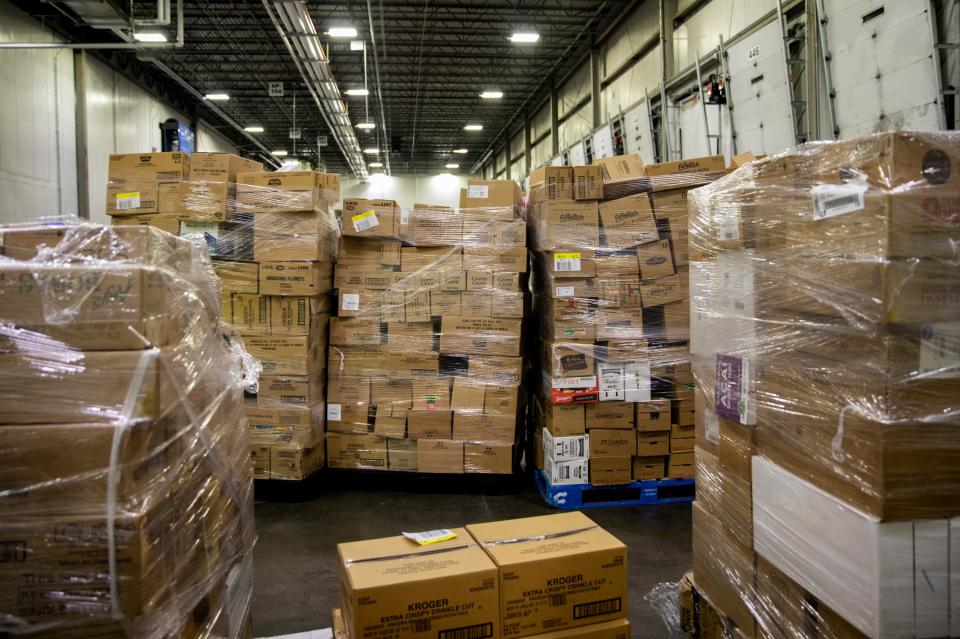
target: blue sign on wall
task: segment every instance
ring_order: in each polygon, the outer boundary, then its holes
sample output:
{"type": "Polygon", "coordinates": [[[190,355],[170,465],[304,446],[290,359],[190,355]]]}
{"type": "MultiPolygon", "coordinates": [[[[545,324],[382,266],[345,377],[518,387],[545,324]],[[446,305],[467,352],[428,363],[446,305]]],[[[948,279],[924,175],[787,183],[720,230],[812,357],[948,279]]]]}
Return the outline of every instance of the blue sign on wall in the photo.
{"type": "Polygon", "coordinates": [[[195,135],[192,129],[183,123],[181,121],[178,125],[178,150],[182,152],[192,153],[195,152],[195,135]]]}

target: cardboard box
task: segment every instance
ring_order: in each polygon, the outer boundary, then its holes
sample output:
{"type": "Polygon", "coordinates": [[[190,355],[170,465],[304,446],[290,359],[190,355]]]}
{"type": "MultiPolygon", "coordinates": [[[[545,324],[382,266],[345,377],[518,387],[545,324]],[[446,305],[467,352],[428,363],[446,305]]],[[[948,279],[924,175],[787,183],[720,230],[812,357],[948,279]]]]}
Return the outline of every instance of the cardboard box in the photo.
{"type": "Polygon", "coordinates": [[[520,219],[510,221],[492,220],[484,213],[471,212],[467,210],[463,216],[463,246],[494,247],[527,247],[527,232],[525,220],[520,219]]]}
{"type": "Polygon", "coordinates": [[[415,440],[409,439],[399,439],[393,438],[387,440],[388,469],[402,471],[417,471],[417,444],[415,440]]]}
{"type": "Polygon", "coordinates": [[[513,443],[474,443],[466,442],[464,446],[464,469],[465,473],[509,474],[513,472],[513,443]]]}
{"type": "Polygon", "coordinates": [[[660,432],[670,430],[671,426],[671,405],[670,400],[652,400],[648,402],[643,402],[635,404],[636,408],[636,428],[638,432],[660,432]]]}
{"type": "Polygon", "coordinates": [[[486,551],[498,567],[500,596],[501,632],[503,637],[520,637],[548,630],[556,631],[625,617],[627,589],[626,546],[580,512],[469,525],[467,529],[486,551]]]}
{"type": "Polygon", "coordinates": [[[285,171],[283,172],[241,172],[237,174],[238,205],[243,210],[255,213],[268,212],[292,212],[311,211],[339,200],[339,175],[321,173],[314,171],[285,171]]]}
{"type": "Polygon", "coordinates": [[[672,479],[691,478],[695,477],[696,472],[695,461],[695,456],[693,451],[685,452],[671,453],[668,462],[668,477],[672,479]]]}
{"type": "Polygon", "coordinates": [[[270,333],[276,335],[308,335],[317,325],[325,328],[329,318],[330,306],[330,298],[326,296],[315,296],[311,297],[297,296],[270,296],[270,333]]]}
{"type": "Polygon", "coordinates": [[[461,190],[459,205],[460,209],[508,209],[512,215],[514,207],[520,207],[522,194],[518,184],[511,180],[490,180],[468,179],[466,190],[461,190]]]}
{"type": "Polygon", "coordinates": [[[674,263],[677,267],[689,265],[689,221],[687,215],[678,215],[680,216],[668,218],[666,222],[667,228],[667,232],[670,242],[674,263]]]}
{"type": "Polygon", "coordinates": [[[670,441],[669,430],[661,432],[638,432],[636,436],[637,446],[636,455],[640,457],[659,456],[667,456],[670,452],[669,447],[670,441]]]}
{"type": "Polygon", "coordinates": [[[111,216],[137,215],[158,212],[158,190],[156,182],[127,182],[123,183],[112,183],[107,185],[106,207],[105,212],[111,216]]]}
{"type": "Polygon", "coordinates": [[[602,401],[595,404],[589,404],[585,406],[586,424],[586,429],[633,429],[635,424],[634,403],[619,401],[602,401]]]}
{"type": "Polygon", "coordinates": [[[655,216],[658,220],[665,219],[687,215],[688,207],[688,194],[691,188],[678,188],[676,189],[665,190],[649,194],[654,212],[655,216]]]}
{"type": "Polygon", "coordinates": [[[637,440],[635,431],[622,429],[595,429],[589,430],[590,442],[590,459],[605,457],[629,457],[634,456],[637,448],[637,440]]]}
{"type": "Polygon", "coordinates": [[[575,628],[540,634],[530,636],[529,639],[630,639],[631,635],[630,623],[626,618],[617,620],[575,628]]]}
{"type": "MultiPolygon", "coordinates": [[[[257,398],[258,403],[264,401],[277,404],[296,404],[313,405],[323,400],[323,386],[322,377],[315,376],[263,375],[259,379],[257,398]]],[[[370,401],[368,396],[362,401],[370,401]]]]}
{"type": "Polygon", "coordinates": [[[543,408],[544,427],[556,437],[562,437],[572,435],[581,435],[585,433],[585,404],[575,404],[557,405],[550,403],[543,408]]]}
{"type": "Polygon", "coordinates": [[[400,239],[400,208],[394,200],[370,200],[353,198],[343,199],[342,232],[344,237],[382,238],[387,239],[400,239]]]}
{"type": "Polygon", "coordinates": [[[451,207],[415,204],[410,216],[410,223],[413,228],[413,235],[412,242],[417,246],[457,246],[462,244],[463,222],[462,216],[456,212],[451,207]]]}
{"type": "Polygon", "coordinates": [[[574,198],[573,183],[574,169],[570,167],[558,166],[543,166],[533,171],[528,178],[528,184],[529,198],[531,202],[538,202],[546,200],[570,200],[574,198]]]}
{"type": "Polygon", "coordinates": [[[547,457],[543,457],[543,470],[545,478],[549,484],[553,486],[566,485],[580,485],[588,483],[589,475],[589,459],[580,459],[568,461],[555,461],[547,457]]]}
{"type": "Polygon", "coordinates": [[[497,569],[481,549],[470,543],[470,536],[464,528],[455,528],[456,538],[422,547],[402,536],[338,544],[340,596],[347,632],[352,639],[380,639],[386,630],[393,636],[415,639],[433,639],[437,637],[500,637],[499,602],[497,569]]]}
{"type": "Polygon", "coordinates": [[[588,435],[562,436],[554,436],[547,430],[543,430],[541,434],[544,457],[559,462],[589,458],[589,448],[590,440],[588,435]]]}
{"type": "Polygon", "coordinates": [[[323,414],[307,406],[290,405],[286,406],[274,405],[263,405],[248,403],[244,405],[244,415],[247,420],[248,432],[253,443],[284,444],[297,444],[311,447],[321,442],[323,430],[323,414]]]}
{"type": "Polygon", "coordinates": [[[463,249],[456,247],[442,246],[438,247],[401,247],[401,271],[412,273],[422,270],[437,271],[465,271],[463,260],[463,249]]]}
{"type": "Polygon", "coordinates": [[[112,226],[134,226],[132,225],[153,227],[175,235],[179,233],[180,225],[180,221],[175,214],[158,213],[158,214],[125,215],[121,216],[111,216],[110,222],[112,226]]]}
{"type": "Polygon", "coordinates": [[[556,286],[563,285],[562,278],[574,278],[578,279],[591,278],[596,275],[596,265],[595,254],[593,250],[581,248],[574,250],[566,249],[547,252],[546,257],[549,278],[553,279],[556,286]]]}
{"type": "Polygon", "coordinates": [[[726,167],[725,159],[723,155],[713,155],[701,157],[692,158],[671,162],[666,162],[646,165],[646,174],[652,177],[688,173],[697,173],[720,172],[725,171],[726,167]]]}
{"type": "Polygon", "coordinates": [[[464,473],[464,442],[447,439],[419,439],[417,443],[418,451],[418,472],[430,473],[460,474],[464,473]]]}
{"type": "Polygon", "coordinates": [[[658,306],[688,299],[689,292],[687,286],[682,277],[678,276],[670,276],[647,282],[643,282],[640,287],[640,292],[644,308],[658,306]]]}
{"type": "Polygon", "coordinates": [[[655,456],[653,457],[634,457],[632,464],[633,472],[632,476],[634,481],[655,480],[666,478],[666,458],[662,456],[655,456]]]}
{"type": "Polygon", "coordinates": [[[595,250],[600,247],[600,217],[597,201],[565,201],[555,200],[541,202],[535,205],[529,215],[533,222],[534,245],[540,250],[575,249],[579,248],[595,250]]]}
{"type": "Polygon", "coordinates": [[[639,263],[641,279],[647,280],[671,276],[675,273],[670,244],[668,240],[658,240],[637,248],[637,258],[639,263]]]}
{"type": "Polygon", "coordinates": [[[374,420],[374,434],[389,438],[393,438],[402,439],[406,433],[406,423],[408,408],[383,403],[376,406],[376,414],[374,420]]]}
{"type": "MultiPolygon", "coordinates": [[[[234,293],[247,294],[259,294],[260,266],[254,262],[240,262],[220,260],[212,260],[213,268],[220,282],[222,290],[234,293]]],[[[263,294],[272,294],[268,291],[263,294]]]]}
{"type": "Polygon", "coordinates": [[[233,315],[234,325],[239,330],[246,333],[252,333],[269,334],[271,325],[271,299],[266,296],[254,294],[234,294],[233,299],[233,315]]]}
{"type": "Polygon", "coordinates": [[[261,445],[251,444],[250,448],[251,454],[251,462],[253,469],[253,473],[254,479],[270,479],[271,450],[269,445],[261,445]]]}
{"type": "Polygon", "coordinates": [[[263,171],[263,165],[259,162],[228,153],[191,153],[190,158],[189,176],[191,180],[206,180],[214,182],[235,182],[238,173],[247,172],[259,172],[263,171]]]}
{"type": "Polygon", "coordinates": [[[317,324],[310,335],[299,335],[295,336],[243,334],[242,339],[249,354],[261,361],[264,374],[293,375],[309,375],[318,373],[326,366],[326,341],[324,337],[326,326],[317,324]]]}
{"type": "Polygon", "coordinates": [[[304,479],[323,466],[324,458],[324,446],[322,442],[313,447],[307,447],[295,445],[271,445],[271,458],[270,475],[271,479],[296,480],[304,479]]]}
{"type": "Polygon", "coordinates": [[[385,290],[395,286],[398,273],[390,267],[373,267],[369,269],[337,264],[334,279],[334,287],[338,288],[355,289],[385,290]]]}
{"type": "Polygon", "coordinates": [[[456,377],[453,381],[451,407],[453,410],[461,412],[468,411],[479,413],[483,411],[487,386],[485,383],[464,377],[456,377]]]}
{"type": "Polygon", "coordinates": [[[465,316],[486,317],[491,317],[493,312],[493,297],[491,292],[483,291],[465,291],[461,293],[461,314],[465,316]]]}
{"type": "Polygon", "coordinates": [[[524,293],[518,292],[494,291],[492,294],[492,304],[491,315],[496,318],[513,319],[522,319],[524,315],[525,305],[525,297],[524,293]]]}
{"type": "Polygon", "coordinates": [[[371,434],[353,434],[329,432],[326,435],[327,459],[328,466],[332,468],[358,468],[385,469],[387,465],[387,446],[385,438],[371,434]]]}
{"type": "Polygon", "coordinates": [[[453,414],[451,410],[435,409],[412,409],[407,414],[407,437],[414,440],[425,439],[451,439],[453,414]]]}
{"type": "Polygon", "coordinates": [[[328,261],[333,260],[335,247],[333,241],[335,237],[334,233],[312,234],[306,234],[295,237],[277,233],[262,231],[255,229],[253,235],[253,260],[260,262],[305,261],[315,260],[328,261]]]}
{"type": "Polygon", "coordinates": [[[516,415],[483,414],[472,412],[455,412],[453,419],[453,431],[452,438],[458,440],[482,443],[513,443],[516,439],[516,430],[517,419],[516,415]]]}
{"type": "Polygon", "coordinates": [[[446,353],[465,353],[469,354],[518,356],[520,352],[520,337],[521,321],[514,319],[499,319],[476,317],[443,317],[441,324],[440,351],[446,353]]]}
{"type": "Polygon", "coordinates": [[[265,262],[260,264],[259,273],[259,280],[260,292],[267,295],[295,295],[310,296],[323,294],[329,292],[332,288],[332,264],[315,261],[284,261],[280,262],[265,262]]]}
{"type": "Polygon", "coordinates": [[[594,159],[594,165],[600,167],[604,183],[639,177],[646,175],[644,164],[638,154],[629,154],[625,155],[594,159]]]}
{"type": "Polygon", "coordinates": [[[386,267],[399,267],[401,262],[401,241],[394,239],[345,237],[341,236],[339,240],[337,254],[337,269],[345,267],[370,270],[386,267]]]}
{"type": "Polygon", "coordinates": [[[437,375],[439,370],[439,354],[431,352],[388,352],[386,364],[381,368],[391,375],[410,378],[425,377],[433,377],[437,375]]]}
{"type": "Polygon", "coordinates": [[[573,199],[578,200],[599,200],[603,198],[603,172],[600,166],[575,166],[573,169],[573,199]]]}
{"type": "Polygon", "coordinates": [[[483,405],[484,412],[490,415],[507,415],[512,417],[516,417],[518,410],[518,402],[519,390],[517,386],[513,385],[509,385],[487,384],[485,388],[484,404],[483,405]]]}
{"type": "Polygon", "coordinates": [[[162,153],[144,153],[110,154],[108,164],[108,182],[112,184],[120,183],[143,182],[178,181],[188,176],[190,165],[190,154],[182,152],[164,152],[162,153]]]}
{"type": "Polygon", "coordinates": [[[463,250],[463,263],[462,270],[471,271],[479,271],[488,270],[496,272],[523,273],[527,271],[527,249],[523,247],[510,246],[506,247],[466,246],[463,250]]]}
{"type": "Polygon", "coordinates": [[[599,203],[599,215],[603,230],[605,241],[605,246],[618,249],[627,248],[651,242],[658,238],[656,223],[648,196],[644,193],[599,203]]]}
{"type": "Polygon", "coordinates": [[[609,485],[628,484],[633,481],[632,474],[632,457],[590,457],[590,483],[593,485],[609,485]]]}

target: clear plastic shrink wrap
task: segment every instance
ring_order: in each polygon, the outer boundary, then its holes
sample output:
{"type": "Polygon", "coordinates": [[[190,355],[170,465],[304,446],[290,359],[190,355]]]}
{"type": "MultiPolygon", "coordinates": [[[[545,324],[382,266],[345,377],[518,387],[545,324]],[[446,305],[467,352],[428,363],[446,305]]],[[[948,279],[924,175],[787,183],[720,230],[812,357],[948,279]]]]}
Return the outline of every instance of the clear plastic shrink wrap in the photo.
{"type": "Polygon", "coordinates": [[[107,227],[58,218],[33,225],[3,227],[0,263],[0,566],[0,633],[21,636],[68,637],[165,637],[248,636],[254,535],[251,474],[237,361],[219,334],[218,288],[204,248],[150,227],[107,227]]]}
{"type": "Polygon", "coordinates": [[[526,229],[519,188],[514,182],[471,180],[461,195],[459,208],[415,204],[411,210],[400,207],[392,200],[344,199],[341,219],[342,233],[334,281],[337,292],[336,317],[331,318],[327,407],[327,451],[329,467],[436,473],[512,473],[519,463],[526,405],[521,386],[524,372],[523,322],[528,306],[526,229]]]}
{"type": "Polygon", "coordinates": [[[691,350],[696,389],[697,500],[693,509],[694,578],[705,596],[742,634],[781,637],[960,637],[960,292],[960,137],[955,133],[884,133],[844,142],[811,144],[756,162],[690,194],[691,350]]]}
{"type": "Polygon", "coordinates": [[[689,311],[686,195],[689,189],[710,181],[726,167],[722,156],[701,158],[685,166],[673,163],[644,166],[637,155],[599,160],[600,166],[544,167],[530,175],[529,231],[533,250],[535,309],[540,337],[536,408],[543,450],[543,470],[549,483],[623,484],[636,480],[692,477],[694,473],[694,396],[689,354],[689,311]]]}
{"type": "Polygon", "coordinates": [[[252,356],[247,362],[259,369],[259,384],[249,386],[244,411],[247,417],[255,479],[302,479],[323,466],[327,333],[332,304],[333,266],[336,259],[339,228],[332,206],[339,198],[339,175],[308,171],[264,172],[260,163],[223,153],[195,154],[134,154],[111,156],[108,201],[114,224],[146,224],[161,227],[168,216],[181,236],[198,236],[205,241],[220,283],[223,332],[252,356]],[[158,180],[160,214],[146,215],[124,206],[147,179],[158,180]],[[170,202],[162,197],[169,191],[170,202]]]}

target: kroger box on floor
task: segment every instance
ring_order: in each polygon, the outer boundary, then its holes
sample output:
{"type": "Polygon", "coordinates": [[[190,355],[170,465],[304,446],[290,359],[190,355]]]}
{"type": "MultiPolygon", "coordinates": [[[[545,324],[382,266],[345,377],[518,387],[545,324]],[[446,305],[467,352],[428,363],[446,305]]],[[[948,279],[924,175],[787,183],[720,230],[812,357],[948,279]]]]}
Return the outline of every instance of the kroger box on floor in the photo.
{"type": "Polygon", "coordinates": [[[439,637],[482,639],[501,636],[497,568],[484,551],[474,544],[466,529],[456,528],[456,538],[423,546],[401,536],[338,544],[339,575],[342,610],[349,636],[353,639],[379,639],[387,637],[418,639],[433,639],[439,637]]]}
{"type": "Polygon", "coordinates": [[[626,617],[628,587],[625,545],[581,513],[574,512],[520,519],[469,525],[467,529],[499,567],[502,637],[520,637],[592,624],[626,617]]]}

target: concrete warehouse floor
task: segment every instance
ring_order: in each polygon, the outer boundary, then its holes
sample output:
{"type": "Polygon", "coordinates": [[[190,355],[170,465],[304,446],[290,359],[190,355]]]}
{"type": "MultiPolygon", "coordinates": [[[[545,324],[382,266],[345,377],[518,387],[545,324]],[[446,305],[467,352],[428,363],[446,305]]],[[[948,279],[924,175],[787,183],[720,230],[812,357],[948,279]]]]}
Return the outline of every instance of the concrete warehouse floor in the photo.
{"type": "MultiPolygon", "coordinates": [[[[493,495],[432,492],[401,492],[352,488],[311,491],[315,494],[300,501],[278,501],[276,495],[266,495],[258,488],[256,522],[259,539],[255,553],[255,582],[253,600],[254,637],[260,637],[330,627],[331,609],[339,604],[336,574],[336,546],[337,542],[382,537],[412,531],[461,526],[470,523],[553,513],[531,484],[515,493],[493,495]]],[[[629,617],[633,625],[633,636],[654,639],[669,636],[659,614],[643,599],[653,586],[662,581],[677,581],[691,566],[691,520],[689,503],[658,506],[588,509],[586,513],[627,545],[630,576],[629,617]]]]}

